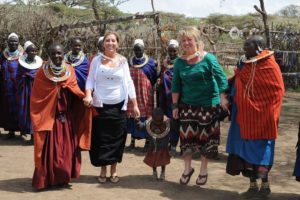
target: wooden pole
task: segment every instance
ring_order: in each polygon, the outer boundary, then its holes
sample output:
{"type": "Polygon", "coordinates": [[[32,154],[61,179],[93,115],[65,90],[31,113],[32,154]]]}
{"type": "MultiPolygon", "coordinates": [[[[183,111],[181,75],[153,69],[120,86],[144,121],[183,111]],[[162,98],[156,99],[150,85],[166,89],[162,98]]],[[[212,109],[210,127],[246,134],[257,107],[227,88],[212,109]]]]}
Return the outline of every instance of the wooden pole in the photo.
{"type": "Polygon", "coordinates": [[[270,33],[270,31],[268,21],[268,16],[265,8],[264,1],[265,0],[260,0],[260,7],[262,8],[258,8],[258,6],[254,5],[255,10],[261,14],[263,19],[265,31],[266,40],[267,44],[267,46],[270,50],[272,47],[270,33]]]}

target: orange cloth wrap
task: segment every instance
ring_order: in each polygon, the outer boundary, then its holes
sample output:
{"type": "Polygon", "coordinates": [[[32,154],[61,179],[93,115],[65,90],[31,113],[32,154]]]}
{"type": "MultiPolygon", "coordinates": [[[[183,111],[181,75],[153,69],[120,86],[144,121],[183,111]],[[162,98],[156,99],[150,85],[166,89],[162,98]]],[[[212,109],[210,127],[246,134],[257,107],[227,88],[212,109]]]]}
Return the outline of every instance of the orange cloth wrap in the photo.
{"type": "Polygon", "coordinates": [[[244,139],[248,139],[252,140],[259,139],[276,139],[278,135],[278,125],[282,100],[284,93],[284,85],[282,75],[279,67],[275,60],[272,52],[265,50],[258,55],[255,62],[246,63],[242,69],[236,71],[235,84],[236,90],[235,101],[237,104],[237,121],[240,126],[241,136],[244,139]]]}
{"type": "Polygon", "coordinates": [[[45,132],[52,132],[55,120],[55,115],[57,103],[58,95],[60,91],[60,88],[66,88],[78,97],[74,101],[74,108],[71,112],[73,130],[79,140],[79,147],[83,150],[90,150],[91,134],[92,109],[85,107],[81,99],[85,96],[78,86],[77,83],[74,69],[68,65],[71,75],[66,81],[56,83],[50,80],[46,77],[42,68],[39,69],[36,75],[33,86],[32,91],[30,102],[30,111],[35,142],[34,143],[34,150],[35,164],[37,168],[41,163],[42,150],[45,138],[45,132]]]}

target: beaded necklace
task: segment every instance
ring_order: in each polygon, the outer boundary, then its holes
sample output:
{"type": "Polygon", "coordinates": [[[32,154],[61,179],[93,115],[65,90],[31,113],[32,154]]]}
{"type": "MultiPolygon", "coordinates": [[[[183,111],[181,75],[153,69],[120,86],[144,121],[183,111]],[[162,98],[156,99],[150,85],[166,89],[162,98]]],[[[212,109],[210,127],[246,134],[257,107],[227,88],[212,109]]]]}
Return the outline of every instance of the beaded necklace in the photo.
{"type": "Polygon", "coordinates": [[[45,76],[49,79],[54,82],[59,82],[67,80],[70,77],[71,73],[69,69],[69,68],[65,62],[63,62],[61,66],[55,66],[50,60],[50,64],[46,64],[46,63],[43,65],[43,69],[45,76]],[[51,70],[51,74],[50,72],[51,70]]]}
{"type": "Polygon", "coordinates": [[[123,57],[122,55],[121,57],[121,55],[117,53],[114,57],[114,58],[109,57],[103,54],[104,53],[99,53],[99,54],[104,60],[108,60],[113,61],[111,62],[115,65],[116,65],[120,64],[117,62],[120,62],[123,57]]]}
{"type": "Polygon", "coordinates": [[[151,117],[148,121],[147,119],[146,125],[146,129],[149,135],[154,138],[156,139],[159,138],[157,139],[163,138],[169,133],[170,129],[170,123],[169,119],[167,119],[165,118],[162,124],[165,125],[165,130],[163,132],[159,132],[162,130],[158,129],[160,130],[152,130],[151,127],[152,118],[151,117]]]}
{"type": "Polygon", "coordinates": [[[84,60],[85,56],[83,52],[84,51],[80,51],[78,55],[74,55],[73,56],[72,51],[71,51],[67,53],[64,58],[66,62],[71,62],[70,64],[74,67],[79,66],[84,60]],[[76,63],[75,60],[78,60],[76,63]]]}
{"type": "Polygon", "coordinates": [[[10,52],[8,48],[5,48],[5,50],[3,52],[4,57],[8,60],[10,61],[11,60],[15,60],[19,59],[19,58],[22,54],[20,50],[19,52],[18,48],[16,51],[12,52],[10,52]]]}
{"type": "Polygon", "coordinates": [[[27,58],[27,54],[24,55],[23,55],[19,58],[19,62],[22,67],[33,70],[34,69],[36,69],[42,66],[43,62],[43,61],[39,56],[35,56],[33,60],[34,61],[29,62],[27,58]]]}
{"type": "Polygon", "coordinates": [[[139,58],[133,57],[130,59],[130,66],[131,66],[135,68],[141,68],[148,63],[149,59],[149,57],[145,54],[144,53],[143,57],[139,58]],[[142,64],[136,65],[133,64],[133,60],[134,58],[138,60],[140,60],[145,59],[145,60],[142,64]]]}

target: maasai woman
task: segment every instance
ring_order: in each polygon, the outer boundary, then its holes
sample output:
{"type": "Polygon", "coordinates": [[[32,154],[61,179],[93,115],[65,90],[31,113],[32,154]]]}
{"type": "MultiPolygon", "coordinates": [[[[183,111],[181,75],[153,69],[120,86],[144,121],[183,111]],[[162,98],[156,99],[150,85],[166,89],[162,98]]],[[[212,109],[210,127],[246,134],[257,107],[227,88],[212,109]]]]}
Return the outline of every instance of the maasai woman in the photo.
{"type": "Polygon", "coordinates": [[[300,182],[300,122],[299,124],[298,137],[298,141],[296,146],[297,150],[296,161],[293,175],[297,178],[295,179],[300,182]]]}
{"type": "Polygon", "coordinates": [[[0,113],[0,126],[9,131],[8,138],[11,138],[15,136],[14,132],[19,130],[18,125],[18,108],[16,94],[17,86],[16,75],[19,62],[19,57],[23,54],[19,47],[19,37],[15,33],[11,33],[8,37],[7,42],[8,46],[3,52],[0,56],[1,78],[1,84],[0,82],[1,90],[1,95],[2,95],[0,107],[1,112],[0,113]]]}
{"type": "MultiPolygon", "coordinates": [[[[133,48],[135,56],[130,59],[130,71],[136,90],[138,104],[141,114],[140,121],[145,121],[151,114],[153,107],[153,103],[154,99],[153,94],[153,87],[157,80],[157,75],[158,77],[155,61],[144,53],[144,49],[145,49],[143,40],[137,38],[134,43],[133,48]]],[[[135,148],[135,139],[145,139],[147,135],[147,131],[140,131],[136,129],[134,122],[134,117],[133,108],[132,104],[129,104],[127,114],[128,119],[127,123],[128,133],[131,133],[131,141],[130,148],[135,148]]]]}
{"type": "Polygon", "coordinates": [[[133,105],[133,117],[139,117],[139,109],[137,105],[136,96],[134,85],[130,75],[127,59],[116,52],[120,42],[118,34],[114,32],[109,32],[105,34],[103,41],[104,52],[105,53],[95,57],[92,62],[86,85],[86,96],[84,99],[85,106],[93,106],[98,113],[93,117],[92,134],[92,138],[90,154],[90,159],[93,166],[101,168],[99,177],[97,178],[99,183],[103,183],[107,182],[107,166],[110,166],[110,176],[109,180],[113,183],[119,182],[119,178],[117,172],[117,164],[122,161],[126,138],[127,134],[126,129],[126,115],[127,105],[129,98],[133,105]]]}
{"type": "Polygon", "coordinates": [[[79,38],[75,38],[71,40],[71,46],[72,50],[65,55],[65,61],[69,63],[74,67],[76,76],[77,82],[81,90],[84,91],[85,89],[85,83],[87,78],[88,72],[89,62],[82,50],[82,43],[80,39],[79,38]]]}
{"type": "Polygon", "coordinates": [[[225,91],[227,88],[227,78],[221,66],[214,55],[204,51],[204,45],[201,40],[199,30],[195,27],[187,27],[179,32],[180,46],[184,54],[174,62],[174,75],[172,81],[173,118],[180,120],[180,145],[185,165],[185,169],[180,178],[180,183],[184,185],[188,184],[194,171],[191,165],[193,153],[200,152],[201,156],[201,165],[199,174],[196,180],[196,185],[202,185],[206,184],[208,177],[208,158],[214,156],[218,150],[218,146],[220,142],[220,125],[219,118],[222,108],[226,110],[228,101],[226,100],[225,91]]]}
{"type": "Polygon", "coordinates": [[[238,175],[241,173],[250,179],[250,185],[249,190],[243,194],[248,197],[257,196],[265,196],[269,195],[271,191],[269,186],[268,177],[269,172],[273,164],[275,143],[278,133],[278,125],[281,106],[284,93],[284,85],[280,69],[274,58],[272,51],[264,50],[265,44],[263,37],[259,36],[252,36],[244,42],[244,47],[245,55],[239,62],[234,78],[233,88],[231,93],[233,101],[231,113],[231,125],[229,131],[226,150],[229,154],[226,172],[231,175],[238,175]],[[262,179],[262,183],[260,188],[258,188],[257,179],[262,179]]]}
{"type": "Polygon", "coordinates": [[[172,128],[170,132],[170,148],[172,155],[176,155],[176,148],[179,138],[179,132],[178,121],[173,119],[172,114],[172,103],[171,84],[173,76],[173,66],[176,59],[178,55],[178,50],[179,44],[177,40],[170,40],[169,44],[167,49],[168,55],[167,59],[164,61],[164,65],[162,67],[162,71],[159,86],[159,107],[163,108],[165,115],[172,120],[173,126],[170,128],[172,128]]]}
{"type": "Polygon", "coordinates": [[[30,102],[32,125],[34,136],[34,150],[35,168],[32,182],[32,186],[37,189],[41,189],[53,186],[67,186],[71,179],[79,177],[80,173],[81,159],[81,150],[88,150],[90,146],[91,118],[91,110],[83,105],[82,100],[84,94],[78,86],[74,69],[72,66],[64,62],[64,51],[62,45],[58,44],[52,44],[48,49],[48,54],[50,58],[49,62],[45,63],[38,71],[34,80],[30,102]]]}
{"type": "MultiPolygon", "coordinates": [[[[17,95],[19,115],[19,127],[22,135],[23,134],[32,134],[32,127],[31,123],[30,114],[30,101],[31,91],[33,83],[34,78],[39,67],[42,67],[43,61],[37,54],[37,48],[31,41],[27,41],[24,45],[25,54],[19,58],[19,66],[17,70],[17,77],[16,75],[17,83],[17,95]]],[[[33,139],[32,135],[31,136],[31,140],[33,139]]]]}

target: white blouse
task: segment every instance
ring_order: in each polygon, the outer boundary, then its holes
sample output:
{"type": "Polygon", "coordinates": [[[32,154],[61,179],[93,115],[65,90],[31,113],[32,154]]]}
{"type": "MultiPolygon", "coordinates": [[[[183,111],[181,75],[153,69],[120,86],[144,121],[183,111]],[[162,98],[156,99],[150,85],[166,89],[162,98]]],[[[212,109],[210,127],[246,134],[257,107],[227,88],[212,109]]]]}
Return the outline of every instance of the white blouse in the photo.
{"type": "Polygon", "coordinates": [[[112,68],[106,66],[102,64],[102,56],[100,55],[94,58],[91,63],[90,68],[89,74],[86,83],[86,89],[93,90],[93,103],[92,103],[94,107],[103,107],[103,103],[106,104],[115,104],[119,103],[124,100],[125,100],[122,110],[127,110],[128,95],[130,99],[136,98],[135,88],[132,79],[130,75],[129,67],[127,61],[125,57],[120,58],[119,66],[112,68]]]}

